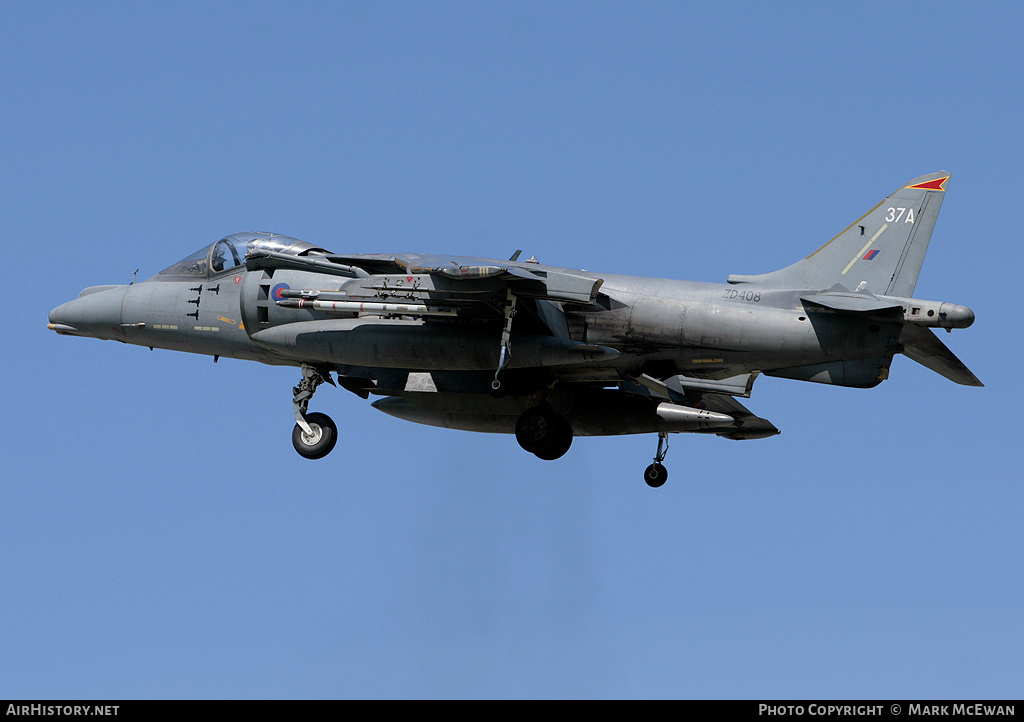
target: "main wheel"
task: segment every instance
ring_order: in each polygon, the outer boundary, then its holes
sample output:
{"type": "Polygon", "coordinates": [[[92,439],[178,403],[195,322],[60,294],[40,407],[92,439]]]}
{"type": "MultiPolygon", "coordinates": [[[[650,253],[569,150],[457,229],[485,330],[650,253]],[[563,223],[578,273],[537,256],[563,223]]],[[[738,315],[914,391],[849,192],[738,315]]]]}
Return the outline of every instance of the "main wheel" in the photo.
{"type": "Polygon", "coordinates": [[[563,416],[555,414],[550,437],[551,437],[545,446],[534,452],[537,457],[543,460],[555,460],[564,455],[569,449],[573,440],[573,432],[570,424],[563,416]]]}
{"type": "Polygon", "coordinates": [[[308,435],[297,423],[293,429],[292,438],[294,448],[301,456],[311,459],[321,459],[332,451],[337,441],[337,428],[333,420],[327,415],[320,413],[306,414],[305,419],[313,433],[308,435]]]}
{"type": "Polygon", "coordinates": [[[533,407],[523,412],[517,420],[515,431],[516,439],[522,448],[531,453],[535,453],[543,448],[548,439],[554,415],[552,410],[542,407],[533,407]]]}
{"type": "Polygon", "coordinates": [[[662,464],[655,462],[647,467],[644,473],[644,480],[650,487],[655,488],[661,487],[667,480],[668,476],[668,471],[662,464]]]}
{"type": "Polygon", "coordinates": [[[531,453],[546,452],[553,446],[556,439],[560,439],[564,432],[559,420],[565,422],[563,418],[547,407],[539,406],[525,410],[517,421],[515,433],[517,441],[523,449],[531,453]]]}

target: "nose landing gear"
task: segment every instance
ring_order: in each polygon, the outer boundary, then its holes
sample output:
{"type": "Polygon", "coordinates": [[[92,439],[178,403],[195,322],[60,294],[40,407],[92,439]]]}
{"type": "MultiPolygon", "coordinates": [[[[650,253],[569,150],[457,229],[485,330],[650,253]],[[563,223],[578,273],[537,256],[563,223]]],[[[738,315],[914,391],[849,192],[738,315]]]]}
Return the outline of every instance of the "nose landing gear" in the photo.
{"type": "Polygon", "coordinates": [[[332,451],[337,441],[337,426],[330,417],[322,413],[307,413],[308,404],[319,385],[325,382],[335,385],[328,372],[308,365],[302,365],[303,377],[298,386],[293,388],[293,406],[296,423],[292,435],[293,446],[298,453],[305,458],[316,459],[322,458],[332,451]]]}

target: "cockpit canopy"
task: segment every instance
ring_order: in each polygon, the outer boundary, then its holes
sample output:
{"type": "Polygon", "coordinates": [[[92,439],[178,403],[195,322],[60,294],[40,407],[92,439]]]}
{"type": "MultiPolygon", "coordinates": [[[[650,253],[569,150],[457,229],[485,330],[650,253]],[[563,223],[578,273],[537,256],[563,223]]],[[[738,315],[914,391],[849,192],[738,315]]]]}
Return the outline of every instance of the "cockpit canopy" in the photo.
{"type": "Polygon", "coordinates": [[[259,232],[247,232],[228,236],[194,253],[157,274],[153,280],[160,280],[174,278],[211,278],[230,271],[244,265],[246,254],[255,249],[295,255],[304,255],[312,251],[327,252],[313,244],[284,235],[259,232]]]}

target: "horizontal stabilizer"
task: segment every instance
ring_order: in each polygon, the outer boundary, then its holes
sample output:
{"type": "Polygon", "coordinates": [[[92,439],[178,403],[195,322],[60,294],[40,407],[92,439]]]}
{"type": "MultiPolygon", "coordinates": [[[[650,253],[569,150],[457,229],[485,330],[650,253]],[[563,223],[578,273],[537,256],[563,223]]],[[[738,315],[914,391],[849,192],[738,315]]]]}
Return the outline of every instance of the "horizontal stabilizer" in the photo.
{"type": "Polygon", "coordinates": [[[941,375],[959,384],[970,386],[983,387],[984,385],[942,342],[930,329],[910,324],[903,326],[900,342],[904,347],[903,354],[941,375]]]}

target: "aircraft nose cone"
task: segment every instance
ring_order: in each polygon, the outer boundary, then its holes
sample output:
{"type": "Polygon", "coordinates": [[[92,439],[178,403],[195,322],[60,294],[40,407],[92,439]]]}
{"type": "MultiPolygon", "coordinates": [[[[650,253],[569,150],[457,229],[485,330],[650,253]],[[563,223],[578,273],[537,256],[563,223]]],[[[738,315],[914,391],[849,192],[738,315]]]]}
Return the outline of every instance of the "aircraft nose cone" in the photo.
{"type": "Polygon", "coordinates": [[[51,310],[49,317],[49,328],[63,335],[87,336],[103,339],[119,339],[123,337],[121,326],[121,307],[128,285],[116,286],[91,287],[84,290],[78,297],[51,310]]]}

